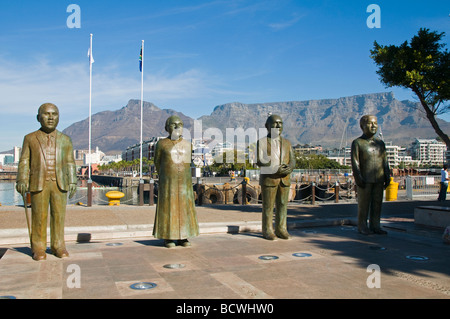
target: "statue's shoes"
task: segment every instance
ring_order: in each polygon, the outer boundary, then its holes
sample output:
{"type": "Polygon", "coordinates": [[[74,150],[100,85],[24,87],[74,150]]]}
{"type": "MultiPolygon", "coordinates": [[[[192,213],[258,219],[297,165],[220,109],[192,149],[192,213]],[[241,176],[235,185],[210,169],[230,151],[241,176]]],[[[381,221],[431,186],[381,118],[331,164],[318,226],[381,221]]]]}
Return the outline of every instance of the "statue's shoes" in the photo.
{"type": "Polygon", "coordinates": [[[276,235],[273,232],[269,233],[263,234],[263,238],[267,239],[268,240],[276,240],[277,236],[276,238],[276,235]]]}
{"type": "Polygon", "coordinates": [[[287,240],[291,238],[290,237],[289,233],[285,230],[281,231],[276,231],[275,233],[277,237],[283,239],[287,240]]]}
{"type": "Polygon", "coordinates": [[[191,243],[187,240],[189,239],[183,239],[178,241],[179,245],[184,246],[182,247],[187,247],[191,246],[191,243]]]}
{"type": "Polygon", "coordinates": [[[174,241],[172,240],[165,240],[164,243],[165,247],[170,248],[172,248],[176,246],[174,241]]]}
{"type": "Polygon", "coordinates": [[[377,234],[383,235],[387,234],[387,231],[385,231],[380,228],[381,229],[375,229],[371,231],[375,234],[377,234]]]}
{"type": "Polygon", "coordinates": [[[46,255],[45,251],[41,250],[37,250],[39,251],[33,252],[33,260],[40,261],[40,260],[44,260],[46,259],[46,255]]]}
{"type": "Polygon", "coordinates": [[[368,235],[372,233],[367,227],[362,227],[358,229],[359,233],[363,234],[364,235],[368,235]]]}
{"type": "Polygon", "coordinates": [[[52,253],[57,257],[60,258],[64,258],[69,257],[69,255],[68,251],[64,248],[59,248],[55,249],[52,249],[52,253]]]}

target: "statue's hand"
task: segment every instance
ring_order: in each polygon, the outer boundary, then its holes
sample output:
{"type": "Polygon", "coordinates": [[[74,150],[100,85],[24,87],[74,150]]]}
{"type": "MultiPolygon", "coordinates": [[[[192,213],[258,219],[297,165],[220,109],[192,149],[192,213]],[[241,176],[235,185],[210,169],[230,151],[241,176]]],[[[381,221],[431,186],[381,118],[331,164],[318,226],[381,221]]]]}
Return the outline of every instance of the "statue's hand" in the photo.
{"type": "Polygon", "coordinates": [[[75,194],[77,189],[77,185],[75,184],[70,184],[69,187],[69,199],[71,199],[75,194]]]}
{"type": "Polygon", "coordinates": [[[361,188],[365,188],[365,184],[367,184],[362,180],[355,180],[355,182],[357,185],[357,186],[361,188]]]}
{"type": "Polygon", "coordinates": [[[28,184],[25,182],[17,182],[16,189],[22,196],[27,192],[28,192],[28,184]]]}
{"type": "Polygon", "coordinates": [[[286,176],[292,172],[292,171],[291,167],[285,164],[283,164],[278,168],[278,172],[276,172],[280,175],[286,176]]]}
{"type": "Polygon", "coordinates": [[[389,186],[390,182],[390,178],[388,181],[387,179],[384,183],[384,189],[385,189],[389,186]]]}

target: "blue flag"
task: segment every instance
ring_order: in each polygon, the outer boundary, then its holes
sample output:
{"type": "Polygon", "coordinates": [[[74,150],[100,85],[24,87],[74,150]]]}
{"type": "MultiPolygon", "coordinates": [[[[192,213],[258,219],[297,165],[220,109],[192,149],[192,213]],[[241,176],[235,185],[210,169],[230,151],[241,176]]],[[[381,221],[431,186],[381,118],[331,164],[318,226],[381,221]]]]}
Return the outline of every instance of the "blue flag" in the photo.
{"type": "Polygon", "coordinates": [[[142,47],[141,47],[139,59],[139,67],[141,73],[142,71],[142,47]]]}

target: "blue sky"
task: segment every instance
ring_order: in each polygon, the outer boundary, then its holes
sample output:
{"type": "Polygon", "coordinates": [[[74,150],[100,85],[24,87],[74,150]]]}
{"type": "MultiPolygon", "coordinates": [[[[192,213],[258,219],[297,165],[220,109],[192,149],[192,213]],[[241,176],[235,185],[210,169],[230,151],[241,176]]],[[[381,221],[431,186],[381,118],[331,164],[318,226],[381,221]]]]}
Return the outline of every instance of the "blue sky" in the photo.
{"type": "Polygon", "coordinates": [[[140,75],[138,62],[141,40],[145,40],[144,73],[144,99],[162,108],[172,108],[194,118],[211,113],[215,106],[231,102],[254,103],[333,98],[360,94],[393,91],[399,100],[415,98],[407,89],[386,88],[380,83],[375,66],[368,54],[375,39],[381,44],[399,44],[415,35],[421,26],[447,34],[444,41],[449,49],[448,41],[450,33],[450,6],[448,1],[361,1],[310,1],[276,0],[260,1],[238,0],[218,1],[174,0],[146,1],[61,1],[21,1],[3,0],[0,5],[0,107],[2,112],[0,134],[0,151],[11,149],[14,145],[21,146],[24,135],[39,128],[36,118],[37,107],[44,102],[54,102],[60,109],[60,131],[77,121],[87,118],[89,114],[89,65],[87,55],[90,33],[93,33],[93,80],[92,113],[108,110],[116,110],[126,105],[129,99],[140,99],[140,75]],[[368,28],[366,21],[370,14],[366,10],[371,3],[380,6],[381,28],[368,28]],[[68,28],[66,19],[73,13],[66,10],[70,4],[77,4],[80,9],[81,28],[68,28]]]}

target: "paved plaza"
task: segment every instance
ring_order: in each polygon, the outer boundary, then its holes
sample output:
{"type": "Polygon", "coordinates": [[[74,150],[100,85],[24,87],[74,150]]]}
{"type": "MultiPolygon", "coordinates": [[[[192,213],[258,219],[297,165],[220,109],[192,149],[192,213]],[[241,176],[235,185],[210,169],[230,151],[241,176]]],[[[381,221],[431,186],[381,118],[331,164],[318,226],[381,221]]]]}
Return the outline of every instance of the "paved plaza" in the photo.
{"type": "Polygon", "coordinates": [[[266,301],[277,299],[450,299],[450,246],[443,243],[441,230],[418,227],[413,220],[414,206],[431,204],[429,202],[408,202],[384,203],[383,228],[388,231],[387,235],[360,235],[354,225],[356,204],[335,204],[290,206],[288,222],[291,239],[270,241],[261,238],[260,205],[238,206],[200,206],[198,210],[201,235],[191,239],[192,247],[165,248],[162,241],[151,236],[154,212],[154,207],[119,206],[68,207],[66,229],[67,248],[70,254],[70,258],[58,259],[49,252],[45,261],[33,262],[28,242],[23,207],[0,207],[0,296],[11,296],[18,299],[173,299],[180,301],[191,299],[216,299],[227,300],[262,299],[266,301]],[[146,286],[133,284],[150,283],[146,286]]]}

